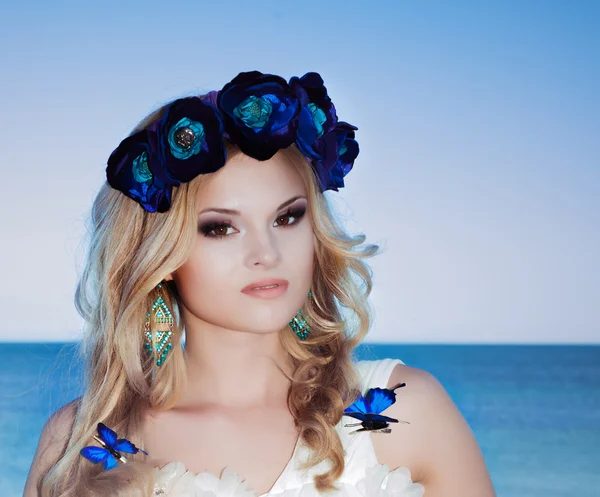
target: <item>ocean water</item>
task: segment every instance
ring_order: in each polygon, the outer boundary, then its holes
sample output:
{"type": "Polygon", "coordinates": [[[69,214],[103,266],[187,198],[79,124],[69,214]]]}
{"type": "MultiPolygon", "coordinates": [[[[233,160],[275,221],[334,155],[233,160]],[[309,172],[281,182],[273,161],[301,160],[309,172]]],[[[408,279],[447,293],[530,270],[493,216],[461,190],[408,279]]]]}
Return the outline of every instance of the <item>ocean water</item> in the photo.
{"type": "MultiPolygon", "coordinates": [[[[356,351],[359,359],[399,358],[409,365],[427,370],[442,383],[470,425],[481,448],[493,481],[498,497],[600,497],[600,346],[474,345],[401,345],[365,344],[356,351]]],[[[75,344],[11,344],[3,344],[3,367],[0,374],[0,483],[3,497],[20,497],[42,428],[50,413],[81,394],[80,365],[73,362],[75,344]]]]}

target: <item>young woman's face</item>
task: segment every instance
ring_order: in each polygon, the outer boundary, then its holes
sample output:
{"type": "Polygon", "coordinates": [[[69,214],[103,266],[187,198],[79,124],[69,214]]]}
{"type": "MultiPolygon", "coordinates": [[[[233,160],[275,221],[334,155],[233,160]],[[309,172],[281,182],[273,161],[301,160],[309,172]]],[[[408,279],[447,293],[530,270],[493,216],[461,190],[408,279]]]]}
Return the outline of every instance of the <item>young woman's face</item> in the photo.
{"type": "Polygon", "coordinates": [[[202,322],[231,330],[259,333],[275,332],[285,327],[305,301],[312,282],[314,247],[314,237],[307,211],[306,189],[300,176],[281,154],[277,154],[268,161],[258,161],[243,154],[235,156],[222,168],[214,174],[213,181],[202,191],[197,200],[198,224],[197,241],[192,255],[186,263],[175,272],[174,279],[183,302],[186,325],[202,322]],[[289,282],[286,292],[273,299],[261,299],[242,292],[243,288],[256,281],[270,278],[283,279],[289,282]],[[212,209],[236,210],[240,214],[217,212],[212,209]]]}

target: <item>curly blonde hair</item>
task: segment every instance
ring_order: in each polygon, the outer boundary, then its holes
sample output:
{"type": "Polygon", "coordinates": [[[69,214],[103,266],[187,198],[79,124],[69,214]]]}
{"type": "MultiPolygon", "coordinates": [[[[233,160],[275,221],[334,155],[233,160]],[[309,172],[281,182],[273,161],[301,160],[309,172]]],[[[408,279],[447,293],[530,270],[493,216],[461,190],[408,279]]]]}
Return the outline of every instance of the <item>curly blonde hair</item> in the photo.
{"type": "MultiPolygon", "coordinates": [[[[79,451],[92,441],[99,421],[114,429],[119,435],[133,441],[139,440],[144,415],[150,410],[166,410],[173,406],[182,392],[186,369],[181,343],[183,330],[179,297],[172,281],[163,286],[163,297],[174,314],[173,347],[165,363],[156,370],[144,348],[143,325],[147,311],[157,296],[157,284],[187,261],[196,241],[197,223],[195,200],[208,183],[211,175],[201,175],[175,189],[171,209],[164,213],[147,213],[134,201],[105,183],[97,194],[90,215],[87,260],[76,288],[75,303],[86,324],[80,352],[84,366],[84,394],[77,399],[73,424],[61,455],[39,482],[42,497],[94,496],[151,497],[154,484],[154,468],[145,462],[141,452],[128,458],[128,463],[107,471],[83,458],[79,451]]],[[[372,315],[367,300],[372,288],[372,271],[363,260],[378,253],[379,245],[364,243],[365,235],[349,236],[336,222],[326,199],[319,190],[316,176],[306,157],[293,145],[280,151],[301,176],[307,191],[309,217],[315,236],[315,253],[312,285],[313,303],[301,309],[312,329],[308,339],[300,341],[287,325],[279,334],[281,343],[294,365],[287,402],[303,441],[313,451],[303,470],[327,459],[332,463],[328,472],[314,476],[318,491],[336,490],[335,482],[344,472],[344,451],[335,426],[340,422],[344,408],[358,397],[360,386],[351,353],[369,331],[372,315]],[[345,319],[342,311],[352,313],[345,319]]],[[[168,103],[145,118],[131,133],[141,130],[162,116],[168,103]]],[[[227,143],[228,159],[240,152],[234,145],[227,143]]]]}

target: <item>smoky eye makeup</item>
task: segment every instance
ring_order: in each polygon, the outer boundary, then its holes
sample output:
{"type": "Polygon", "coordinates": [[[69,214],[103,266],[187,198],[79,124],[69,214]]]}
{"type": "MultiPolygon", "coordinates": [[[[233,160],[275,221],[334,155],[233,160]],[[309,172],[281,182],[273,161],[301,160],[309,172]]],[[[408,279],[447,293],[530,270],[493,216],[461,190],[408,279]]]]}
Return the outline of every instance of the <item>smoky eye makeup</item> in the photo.
{"type": "MultiPolygon", "coordinates": [[[[198,232],[203,234],[206,238],[221,238],[231,235],[226,232],[233,228],[231,219],[211,220],[210,219],[205,221],[199,221],[198,226],[198,232]],[[214,234],[210,234],[214,231],[214,234]]],[[[299,223],[306,213],[307,207],[305,202],[289,207],[274,218],[274,222],[279,224],[275,227],[282,228],[292,227],[299,223]],[[286,223],[278,223],[283,218],[293,218],[293,221],[286,223]]]]}

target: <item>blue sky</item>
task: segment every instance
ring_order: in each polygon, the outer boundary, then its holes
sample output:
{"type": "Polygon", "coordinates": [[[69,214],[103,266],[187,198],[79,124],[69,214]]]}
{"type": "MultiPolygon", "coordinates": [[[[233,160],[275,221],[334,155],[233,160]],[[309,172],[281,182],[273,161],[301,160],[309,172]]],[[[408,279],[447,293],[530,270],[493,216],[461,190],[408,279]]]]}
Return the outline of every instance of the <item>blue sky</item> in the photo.
{"type": "Polygon", "coordinates": [[[592,1],[468,1],[327,1],[132,2],[16,2],[0,7],[0,151],[1,183],[3,283],[0,287],[3,312],[0,340],[68,340],[78,338],[81,322],[72,301],[83,254],[84,222],[104,175],[107,156],[145,114],[170,99],[221,87],[239,72],[253,69],[288,77],[317,70],[323,77],[341,118],[356,125],[361,152],[341,192],[327,194],[349,230],[383,246],[385,252],[373,261],[375,322],[369,340],[419,342],[600,342],[600,333],[600,63],[600,3],[592,1]]]}

